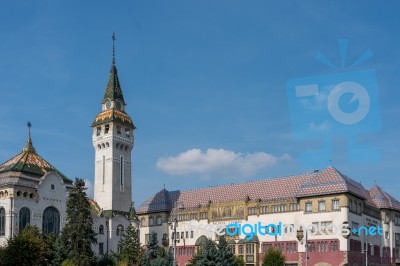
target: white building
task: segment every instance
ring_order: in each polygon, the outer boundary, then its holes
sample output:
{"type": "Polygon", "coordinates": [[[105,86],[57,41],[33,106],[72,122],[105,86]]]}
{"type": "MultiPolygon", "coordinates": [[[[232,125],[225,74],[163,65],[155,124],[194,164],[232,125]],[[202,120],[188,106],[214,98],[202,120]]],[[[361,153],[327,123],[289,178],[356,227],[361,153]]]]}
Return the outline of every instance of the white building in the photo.
{"type": "MultiPolygon", "coordinates": [[[[237,222],[243,225],[248,224],[254,227],[259,222],[264,226],[270,224],[278,224],[314,226],[320,224],[321,232],[312,229],[305,240],[305,231],[296,230],[291,234],[283,228],[283,233],[276,236],[258,234],[248,240],[244,234],[226,237],[232,252],[245,260],[247,266],[256,266],[261,265],[263,253],[270,247],[277,247],[283,250],[287,265],[334,266],[358,266],[365,265],[365,258],[368,257],[368,265],[400,265],[400,202],[376,185],[368,190],[358,183],[331,166],[321,171],[292,176],[181,191],[172,191],[162,190],[144,202],[138,209],[141,243],[147,243],[150,232],[156,232],[159,242],[165,247],[172,247],[176,240],[176,256],[178,266],[185,266],[207,238],[217,241],[218,226],[225,230],[227,225],[237,222]],[[350,229],[369,228],[381,228],[381,234],[367,233],[362,229],[353,233],[342,234],[323,229],[347,224],[350,229]],[[174,233],[174,211],[176,211],[177,227],[174,233]],[[368,254],[361,253],[368,246],[368,254]],[[308,248],[306,256],[306,241],[308,248]]],[[[247,228],[244,232],[249,232],[252,228],[247,228]]]]}
{"type": "MultiPolygon", "coordinates": [[[[134,140],[133,131],[135,127],[130,117],[125,111],[125,103],[119,81],[114,58],[100,112],[92,123],[93,131],[93,136],[92,140],[95,151],[94,199],[89,199],[94,219],[94,229],[97,234],[98,244],[92,246],[95,254],[102,254],[113,251],[118,252],[118,243],[121,237],[123,230],[131,224],[138,226],[138,221],[132,201],[131,163],[131,152],[133,148],[134,140]]],[[[66,223],[66,203],[69,191],[73,186],[72,181],[41,157],[36,151],[32,143],[29,124],[28,142],[22,152],[0,165],[0,245],[5,244],[8,238],[12,238],[28,224],[35,225],[44,233],[53,233],[58,236],[66,223]]]]}

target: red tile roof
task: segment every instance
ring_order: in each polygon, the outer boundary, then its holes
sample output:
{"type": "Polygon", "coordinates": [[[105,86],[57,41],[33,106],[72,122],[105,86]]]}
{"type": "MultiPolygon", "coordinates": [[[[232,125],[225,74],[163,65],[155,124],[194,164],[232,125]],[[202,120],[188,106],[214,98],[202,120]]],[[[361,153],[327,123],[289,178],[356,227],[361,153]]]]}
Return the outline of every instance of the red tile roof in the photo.
{"type": "Polygon", "coordinates": [[[186,209],[195,208],[201,205],[206,205],[211,201],[212,203],[223,202],[240,201],[244,200],[249,196],[250,200],[273,201],[287,199],[294,199],[298,197],[313,196],[348,192],[364,199],[369,199],[369,192],[359,183],[342,174],[332,166],[320,172],[309,173],[292,176],[277,178],[253,181],[235,184],[230,184],[219,186],[182,191],[168,191],[164,189],[144,202],[138,209],[138,214],[165,211],[170,211],[174,202],[183,203],[186,209]]]}

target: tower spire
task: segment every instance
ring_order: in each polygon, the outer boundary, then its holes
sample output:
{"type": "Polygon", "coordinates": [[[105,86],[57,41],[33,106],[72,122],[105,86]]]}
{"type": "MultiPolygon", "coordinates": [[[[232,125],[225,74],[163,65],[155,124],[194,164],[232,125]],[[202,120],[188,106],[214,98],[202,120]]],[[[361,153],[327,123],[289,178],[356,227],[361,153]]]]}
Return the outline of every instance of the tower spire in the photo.
{"type": "Polygon", "coordinates": [[[115,65],[115,43],[116,37],[114,32],[113,31],[112,40],[113,40],[112,53],[113,55],[112,64],[115,65]]]}
{"type": "Polygon", "coordinates": [[[33,146],[31,138],[30,129],[32,126],[31,122],[29,122],[27,123],[28,129],[28,136],[27,143],[24,149],[24,151],[30,151],[35,152],[35,150],[33,146]]]}

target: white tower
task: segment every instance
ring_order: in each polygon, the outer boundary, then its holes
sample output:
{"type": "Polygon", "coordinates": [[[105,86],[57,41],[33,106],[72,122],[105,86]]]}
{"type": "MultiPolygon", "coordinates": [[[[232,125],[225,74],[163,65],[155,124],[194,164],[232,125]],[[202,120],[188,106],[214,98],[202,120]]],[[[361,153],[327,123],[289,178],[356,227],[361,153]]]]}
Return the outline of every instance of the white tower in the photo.
{"type": "MultiPolygon", "coordinates": [[[[131,169],[131,153],[134,143],[133,131],[135,127],[130,117],[125,111],[125,103],[119,81],[115,64],[114,45],[113,46],[113,59],[108,82],[105,93],[101,106],[101,111],[97,116],[92,124],[93,132],[93,144],[95,151],[94,199],[105,212],[120,213],[120,212],[129,213],[132,201],[131,192],[132,192],[131,169]]],[[[113,41],[116,39],[113,34],[113,41]]]]}

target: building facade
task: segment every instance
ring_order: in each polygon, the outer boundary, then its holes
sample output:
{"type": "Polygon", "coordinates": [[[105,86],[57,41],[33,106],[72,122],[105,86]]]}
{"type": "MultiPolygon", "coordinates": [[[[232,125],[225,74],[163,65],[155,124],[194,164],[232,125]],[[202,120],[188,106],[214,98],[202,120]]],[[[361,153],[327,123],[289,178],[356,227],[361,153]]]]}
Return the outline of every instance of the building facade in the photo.
{"type": "Polygon", "coordinates": [[[334,168],[330,167],[320,172],[235,184],[184,191],[172,191],[162,190],[142,204],[138,210],[141,242],[145,244],[151,231],[156,232],[160,243],[167,248],[172,247],[176,240],[176,258],[179,266],[184,266],[202,245],[207,238],[217,241],[217,232],[224,231],[233,253],[243,258],[248,266],[261,265],[263,254],[269,248],[274,247],[281,248],[286,257],[286,265],[306,265],[306,257],[308,265],[313,266],[365,265],[366,257],[369,265],[400,265],[400,202],[375,185],[368,191],[359,183],[344,175],[334,168]],[[269,225],[270,234],[254,229],[260,222],[262,226],[269,225]],[[176,234],[172,231],[175,217],[177,221],[176,234]],[[230,227],[229,236],[225,230],[226,226],[230,227]],[[257,231],[253,236],[248,233],[252,230],[257,231]],[[240,224],[242,230],[235,231],[240,224]]]}
{"type": "MultiPolygon", "coordinates": [[[[134,142],[133,135],[134,125],[130,117],[125,110],[125,104],[114,58],[101,107],[101,110],[92,123],[93,132],[92,141],[95,153],[94,199],[89,199],[94,220],[94,230],[97,235],[97,243],[91,247],[98,256],[110,252],[118,252],[118,244],[124,230],[130,225],[138,226],[138,219],[132,202],[131,161],[131,154],[134,142]]],[[[38,154],[33,146],[30,134],[30,123],[27,143],[22,152],[0,165],[0,245],[6,244],[8,238],[14,238],[27,224],[36,225],[43,234],[52,233],[58,236],[67,222],[66,211],[66,204],[69,190],[73,187],[73,182],[38,154]]]]}

